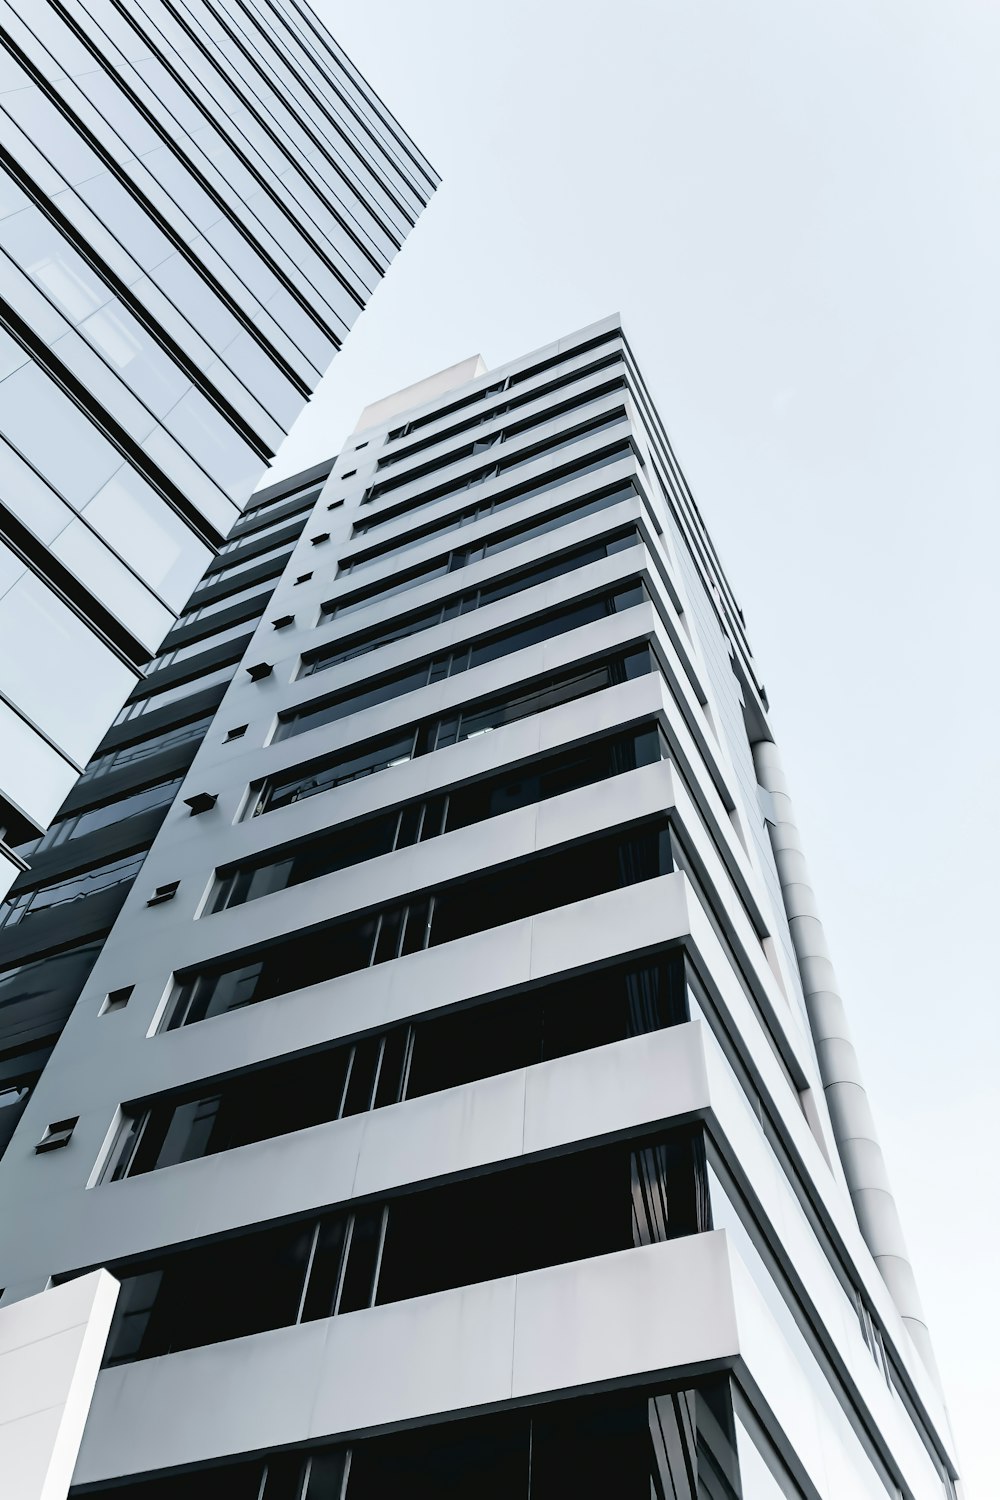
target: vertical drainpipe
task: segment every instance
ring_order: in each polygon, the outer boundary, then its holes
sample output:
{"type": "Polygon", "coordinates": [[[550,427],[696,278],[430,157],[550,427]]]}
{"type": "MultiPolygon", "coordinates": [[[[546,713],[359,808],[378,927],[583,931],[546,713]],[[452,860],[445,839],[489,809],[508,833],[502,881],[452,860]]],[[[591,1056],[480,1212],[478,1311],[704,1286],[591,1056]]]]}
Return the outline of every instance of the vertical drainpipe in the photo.
{"type": "Polygon", "coordinates": [[[818,913],[778,752],[774,742],[762,740],[752,746],[758,782],[770,794],[773,816],[768,822],[772,846],[834,1134],[859,1226],[892,1298],[930,1375],[938,1382],[936,1364],[874,1122],[818,913]]]}

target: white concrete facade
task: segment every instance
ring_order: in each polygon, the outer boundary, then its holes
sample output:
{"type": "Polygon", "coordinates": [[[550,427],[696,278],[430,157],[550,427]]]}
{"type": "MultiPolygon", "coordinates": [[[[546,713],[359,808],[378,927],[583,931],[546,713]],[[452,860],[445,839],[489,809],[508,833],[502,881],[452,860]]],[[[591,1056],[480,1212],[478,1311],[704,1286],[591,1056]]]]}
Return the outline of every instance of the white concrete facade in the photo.
{"type": "Polygon", "coordinates": [[[302,1448],[362,1445],[422,1423],[534,1410],[537,1403],[724,1381],[741,1440],[757,1442],[778,1495],[932,1500],[953,1495],[955,1462],[940,1394],[854,1211],[854,1169],[832,1116],[750,751],[770,734],[741,619],[615,318],[462,384],[431,381],[422,404],[402,411],[392,397],[341,454],[244,660],[270,674],[237,673],[0,1166],[0,1277],[14,1306],[55,1279],[103,1265],[122,1277],[186,1248],[362,1204],[405,1202],[415,1193],[692,1132],[705,1156],[706,1216],[697,1231],[310,1320],[114,1364],[99,1375],[74,1481],[81,1491],[143,1496],[145,1479],[302,1448]],[[655,1028],[111,1181],[124,1119],[136,1105],[264,1074],[266,1066],[404,1027],[547,995],[555,982],[647,963],[664,954],[684,954],[686,1018],[655,1028]],[[546,892],[533,912],[410,952],[297,986],[290,966],[268,998],[169,1030],[178,977],[378,911],[385,913],[505,869],[518,882],[534,862],[669,823],[672,867],[565,902],[546,892]],[[658,731],[661,756],[212,913],[218,871],[351,828],[385,813],[552,764],[649,725],[658,731]],[[449,743],[348,782],[253,817],[262,786],[286,772],[553,682],[579,678],[641,650],[651,668],[449,743]],[[464,660],[467,645],[640,584],[645,592],[626,607],[435,679],[301,733],[276,735],[299,707],[370,687],[421,662],[464,660]],[[339,614],[327,608],[492,538],[504,547],[339,614]],[[313,653],[413,618],[407,635],[304,676],[313,653]],[[35,1154],[47,1126],[75,1119],[66,1149],[35,1154]],[[560,523],[564,510],[605,494],[610,503],[560,523]],[[523,573],[526,582],[497,599],[476,593],[523,573]],[[630,542],[599,556],[581,552],[627,534],[630,542]],[[193,817],[185,800],[205,792],[215,804],[193,817]],[[387,555],[351,570],[344,565],[384,544],[387,555]],[[126,989],[128,1004],[106,1011],[107,995],[126,989]],[[156,890],[178,883],[170,900],[147,905],[156,890]],[[498,473],[465,483],[498,460],[498,473]]]}
{"type": "Polygon", "coordinates": [[[73,1474],[117,1298],[118,1285],[107,1272],[102,1270],[0,1309],[0,1466],[5,1494],[17,1500],[63,1500],[73,1474]]]}

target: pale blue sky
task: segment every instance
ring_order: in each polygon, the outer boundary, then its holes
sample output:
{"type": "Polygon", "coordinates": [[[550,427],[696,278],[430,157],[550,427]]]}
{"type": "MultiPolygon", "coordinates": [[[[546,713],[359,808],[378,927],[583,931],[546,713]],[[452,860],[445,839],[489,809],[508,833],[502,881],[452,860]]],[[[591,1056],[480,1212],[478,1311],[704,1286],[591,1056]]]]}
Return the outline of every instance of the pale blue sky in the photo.
{"type": "Polygon", "coordinates": [[[996,619],[1000,453],[1000,9],[986,0],[842,0],[835,6],[791,0],[513,0],[490,6],[452,0],[314,0],[331,29],[446,179],[281,456],[276,477],[337,451],[363,405],[476,351],[494,366],[618,309],[744,609],[799,813],[806,848],[945,1380],[970,1500],[996,1495],[996,1164],[998,1005],[992,934],[998,929],[996,619]]]}

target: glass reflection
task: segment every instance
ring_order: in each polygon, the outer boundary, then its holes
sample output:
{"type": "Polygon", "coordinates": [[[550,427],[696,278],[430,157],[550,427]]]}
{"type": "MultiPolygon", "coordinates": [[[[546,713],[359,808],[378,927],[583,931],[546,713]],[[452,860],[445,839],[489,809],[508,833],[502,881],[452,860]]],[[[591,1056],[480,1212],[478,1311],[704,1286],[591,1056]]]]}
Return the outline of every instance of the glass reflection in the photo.
{"type": "Polygon", "coordinates": [[[173,615],[101,540],[77,517],[56,539],[51,550],[102,604],[147,648],[155,649],[173,622],[173,615]]]}
{"type": "Polygon", "coordinates": [[[162,416],[176,403],[190,386],[190,382],[168,355],[138,321],[119,304],[106,306],[94,313],[81,324],[81,330],[155,415],[162,416]]]}
{"type": "Polygon", "coordinates": [[[18,451],[71,503],[78,506],[85,504],[122,464],[121,455],[76,404],[36,365],[32,363],[21,367],[3,382],[3,399],[0,403],[0,429],[18,451]]]}
{"type": "MultiPolygon", "coordinates": [[[[83,762],[137,678],[36,575],[25,571],[0,599],[0,690],[72,757],[83,762]]],[[[0,543],[0,570],[10,571],[12,554],[0,543]]]]}
{"type": "Polygon", "coordinates": [[[122,466],[118,473],[105,485],[87,506],[84,513],[88,523],[109,541],[131,567],[175,608],[182,607],[194,582],[204,570],[212,555],[209,548],[194,535],[180,516],[130,467],[122,466]]]}

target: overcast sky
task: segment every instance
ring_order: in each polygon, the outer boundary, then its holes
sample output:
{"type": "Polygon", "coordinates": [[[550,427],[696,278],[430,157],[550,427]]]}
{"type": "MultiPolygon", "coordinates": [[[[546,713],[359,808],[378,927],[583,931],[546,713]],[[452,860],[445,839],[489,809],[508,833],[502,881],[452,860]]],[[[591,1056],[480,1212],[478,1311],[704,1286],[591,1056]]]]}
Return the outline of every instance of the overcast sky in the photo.
{"type": "Polygon", "coordinates": [[[997,494],[1000,471],[1000,7],[985,0],[755,0],[505,0],[313,0],[335,35],[440,171],[445,181],[280,457],[275,478],[336,452],[365,404],[477,351],[496,366],[617,309],[746,614],[829,937],[937,1349],[971,1500],[997,1495],[996,1080],[1000,1034],[993,944],[997,933],[997,494]]]}

